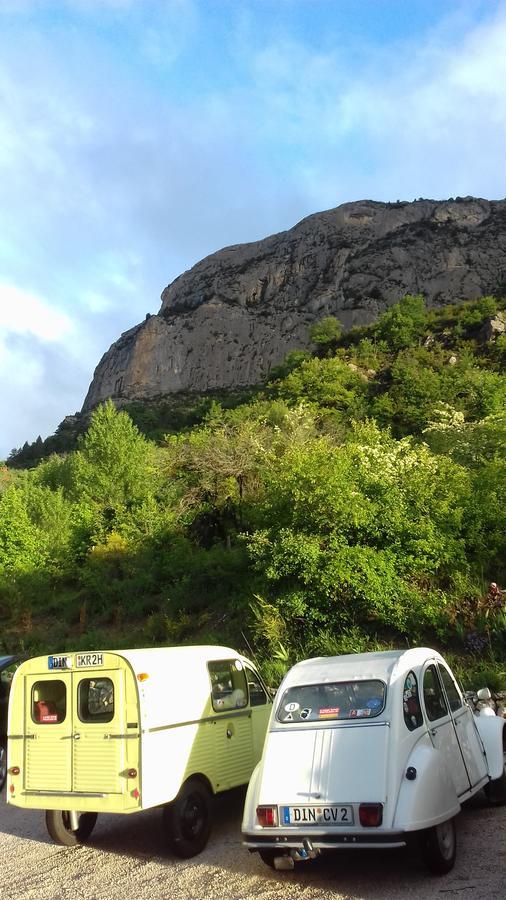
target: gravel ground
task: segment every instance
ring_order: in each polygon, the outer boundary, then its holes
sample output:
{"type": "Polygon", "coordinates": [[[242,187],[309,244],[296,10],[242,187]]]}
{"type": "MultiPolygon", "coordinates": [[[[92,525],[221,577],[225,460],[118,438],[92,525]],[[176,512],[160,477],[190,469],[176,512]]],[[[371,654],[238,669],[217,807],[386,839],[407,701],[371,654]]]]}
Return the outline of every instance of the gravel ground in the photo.
{"type": "Polygon", "coordinates": [[[293,872],[273,872],[240,845],[240,827],[243,793],[233,792],[215,802],[216,823],[209,845],[201,855],[189,861],[176,860],[164,849],[160,810],[153,810],[131,816],[101,816],[87,846],[68,849],[52,844],[46,832],[43,813],[9,807],[0,797],[0,896],[3,900],[65,898],[73,900],[108,900],[115,898],[190,900],[275,900],[352,900],[389,897],[398,900],[455,896],[477,900],[505,897],[506,807],[491,809],[486,806],[482,794],[474,798],[457,820],[459,846],[457,863],[453,872],[440,878],[427,875],[418,855],[412,850],[388,851],[340,851],[316,862],[302,865],[293,872]]]}

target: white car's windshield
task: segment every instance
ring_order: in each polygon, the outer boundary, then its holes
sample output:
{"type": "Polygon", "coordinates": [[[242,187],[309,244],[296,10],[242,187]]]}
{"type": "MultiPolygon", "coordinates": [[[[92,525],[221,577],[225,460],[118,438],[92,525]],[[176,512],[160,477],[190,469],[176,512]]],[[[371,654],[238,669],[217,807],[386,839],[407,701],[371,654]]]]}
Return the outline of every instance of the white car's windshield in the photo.
{"type": "Polygon", "coordinates": [[[381,713],[385,704],[386,686],[381,680],[354,680],[356,681],[315,684],[290,687],[283,694],[276,713],[277,720],[282,723],[292,723],[373,718],[381,713]]]}

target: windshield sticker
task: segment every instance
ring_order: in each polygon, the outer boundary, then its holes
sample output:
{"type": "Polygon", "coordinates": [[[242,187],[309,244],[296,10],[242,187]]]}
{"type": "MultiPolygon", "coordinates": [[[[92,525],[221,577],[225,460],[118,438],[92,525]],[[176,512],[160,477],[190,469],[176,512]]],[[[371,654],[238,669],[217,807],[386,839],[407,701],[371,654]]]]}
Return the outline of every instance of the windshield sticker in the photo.
{"type": "Polygon", "coordinates": [[[291,712],[288,712],[284,717],[284,721],[289,722],[289,721],[293,721],[293,716],[291,712]]]}
{"type": "Polygon", "coordinates": [[[311,714],[312,712],[312,708],[305,708],[301,710],[300,714],[300,718],[304,720],[308,718],[311,714]]]}
{"type": "Polygon", "coordinates": [[[48,656],[48,670],[57,669],[59,670],[72,668],[72,656],[48,656]]]}
{"type": "Polygon", "coordinates": [[[320,708],[318,714],[320,718],[330,718],[337,717],[340,712],[340,707],[328,707],[324,708],[320,708]]]}
{"type": "Polygon", "coordinates": [[[372,711],[371,708],[360,708],[358,709],[352,709],[349,714],[351,718],[358,717],[366,717],[370,716],[372,711]]]}
{"type": "Polygon", "coordinates": [[[297,702],[291,702],[287,704],[286,703],[285,707],[285,711],[290,712],[294,712],[298,710],[299,708],[299,703],[297,702]]]}

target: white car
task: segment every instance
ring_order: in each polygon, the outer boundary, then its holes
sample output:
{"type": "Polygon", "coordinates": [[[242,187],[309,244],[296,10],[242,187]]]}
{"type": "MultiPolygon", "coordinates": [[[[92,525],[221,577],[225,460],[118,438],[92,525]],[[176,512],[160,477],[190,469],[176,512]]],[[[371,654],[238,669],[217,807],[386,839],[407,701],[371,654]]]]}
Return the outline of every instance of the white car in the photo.
{"type": "Polygon", "coordinates": [[[456,851],[455,817],[464,802],[484,787],[491,799],[505,798],[504,719],[498,716],[474,716],[442,655],[426,647],[403,650],[311,659],[298,663],[287,674],[277,692],[261,760],[252,775],[247,794],[242,827],[244,844],[252,852],[258,852],[265,863],[278,869],[293,868],[295,862],[312,859],[327,849],[403,847],[414,833],[420,840],[425,861],[432,872],[446,873],[454,866],[456,851]]]}

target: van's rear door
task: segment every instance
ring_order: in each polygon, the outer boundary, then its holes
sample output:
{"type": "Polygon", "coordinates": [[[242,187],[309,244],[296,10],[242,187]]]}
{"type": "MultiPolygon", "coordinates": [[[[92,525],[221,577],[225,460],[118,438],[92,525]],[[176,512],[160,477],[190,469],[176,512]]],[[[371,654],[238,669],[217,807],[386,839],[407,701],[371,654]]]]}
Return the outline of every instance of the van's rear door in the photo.
{"type": "Polygon", "coordinates": [[[72,790],[72,675],[68,672],[51,672],[26,676],[24,685],[25,695],[24,786],[25,790],[67,792],[72,790]]]}
{"type": "Polygon", "coordinates": [[[127,790],[125,674],[123,669],[88,671],[51,671],[25,677],[25,791],[119,794],[127,790]]]}
{"type": "Polygon", "coordinates": [[[127,740],[125,714],[125,674],[123,669],[74,672],[72,676],[73,687],[74,729],[72,738],[73,756],[72,790],[76,792],[93,793],[122,793],[127,787],[125,744],[127,740]]]}

